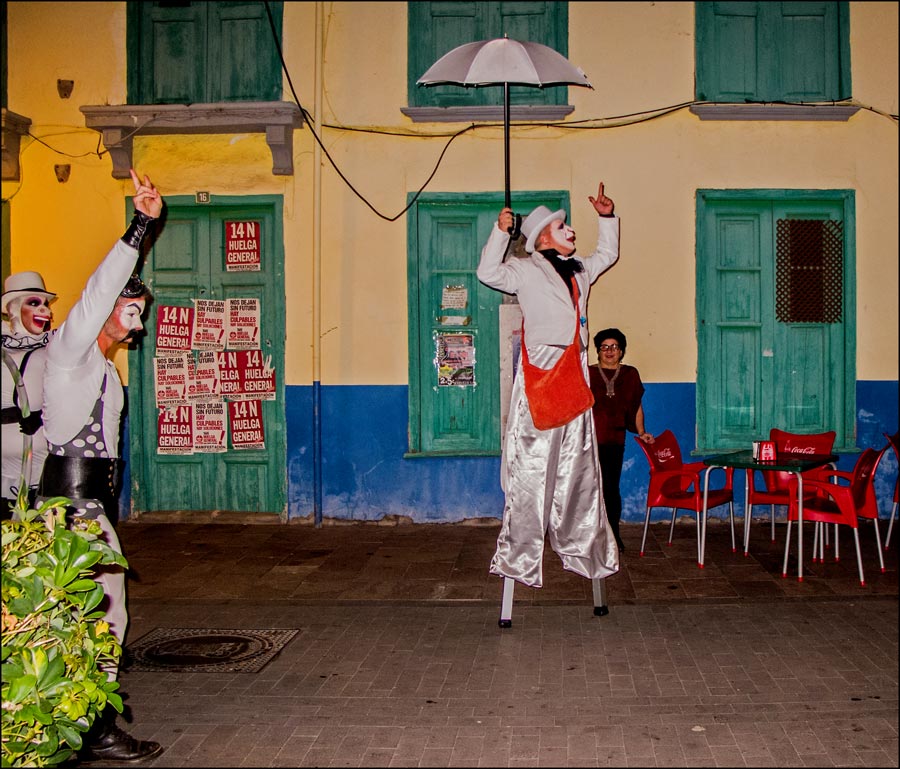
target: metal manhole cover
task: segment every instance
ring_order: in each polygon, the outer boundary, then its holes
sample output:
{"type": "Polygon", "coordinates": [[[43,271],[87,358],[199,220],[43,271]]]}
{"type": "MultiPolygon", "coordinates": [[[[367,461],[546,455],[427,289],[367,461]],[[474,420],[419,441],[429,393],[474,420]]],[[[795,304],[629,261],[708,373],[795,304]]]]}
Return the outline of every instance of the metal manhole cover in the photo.
{"type": "Polygon", "coordinates": [[[257,673],[269,662],[292,640],[300,630],[171,628],[158,628],[151,631],[127,647],[128,663],[126,668],[130,671],[167,672],[230,672],[257,673]]]}

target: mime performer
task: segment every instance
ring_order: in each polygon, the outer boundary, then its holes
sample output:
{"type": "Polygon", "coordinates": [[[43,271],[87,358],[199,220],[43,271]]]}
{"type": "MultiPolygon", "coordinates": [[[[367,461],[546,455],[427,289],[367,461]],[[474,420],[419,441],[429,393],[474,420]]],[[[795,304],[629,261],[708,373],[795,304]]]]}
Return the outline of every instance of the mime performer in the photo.
{"type": "MultiPolygon", "coordinates": [[[[164,200],[147,175],[141,180],[132,168],[131,175],[135,190],[133,201],[135,211],[131,224],[89,278],[80,297],[48,345],[44,381],[43,420],[49,451],[41,476],[39,499],[63,495],[72,502],[66,514],[98,521],[112,550],[123,553],[113,524],[117,518],[118,479],[120,470],[119,431],[124,404],[124,390],[112,358],[118,346],[134,339],[143,329],[142,317],[151,293],[135,272],[144,238],[162,213],[164,200]]],[[[109,703],[84,737],[84,744],[78,755],[79,765],[119,766],[145,761],[160,754],[164,748],[156,742],[138,740],[116,725],[117,711],[109,703]]],[[[103,585],[106,601],[104,618],[123,649],[128,620],[126,601],[126,574],[120,566],[102,566],[95,580],[103,585]]],[[[110,680],[118,679],[117,667],[106,671],[110,680]]]]}
{"type": "MultiPolygon", "coordinates": [[[[591,579],[605,578],[619,570],[618,548],[606,519],[590,401],[583,411],[562,425],[543,430],[535,426],[529,399],[535,398],[524,375],[522,354],[512,386],[511,402],[502,452],[501,484],[505,494],[504,515],[490,572],[536,588],[542,587],[542,562],[545,534],[565,569],[591,579]]],[[[572,344],[579,361],[573,377],[583,376],[583,382],[568,383],[580,386],[588,384],[588,335],[586,310],[590,286],[618,259],[619,219],[601,181],[596,198],[587,196],[598,216],[599,237],[594,253],[584,258],[575,255],[575,231],[566,224],[566,211],[537,206],[520,225],[529,257],[504,259],[515,214],[507,207],[501,211],[482,252],[477,274],[480,281],[493,289],[517,296],[523,316],[523,345],[532,366],[551,371],[572,344]]]]}

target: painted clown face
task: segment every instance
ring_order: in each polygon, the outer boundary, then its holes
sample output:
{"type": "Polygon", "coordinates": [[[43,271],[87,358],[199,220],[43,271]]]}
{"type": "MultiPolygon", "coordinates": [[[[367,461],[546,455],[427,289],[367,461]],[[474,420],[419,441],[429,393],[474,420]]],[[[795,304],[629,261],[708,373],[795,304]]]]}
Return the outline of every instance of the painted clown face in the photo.
{"type": "Polygon", "coordinates": [[[103,327],[103,332],[113,340],[122,343],[130,341],[137,337],[143,329],[142,316],[146,306],[146,298],[129,298],[119,297],[113,310],[103,327]]]}
{"type": "Polygon", "coordinates": [[[24,331],[33,335],[39,335],[50,330],[53,316],[48,297],[40,294],[24,296],[20,301],[18,313],[12,312],[10,316],[10,323],[14,331],[24,331]]]}
{"type": "Polygon", "coordinates": [[[562,256],[569,256],[574,253],[576,236],[574,230],[561,219],[556,219],[547,226],[543,234],[548,240],[550,245],[562,256]]]}

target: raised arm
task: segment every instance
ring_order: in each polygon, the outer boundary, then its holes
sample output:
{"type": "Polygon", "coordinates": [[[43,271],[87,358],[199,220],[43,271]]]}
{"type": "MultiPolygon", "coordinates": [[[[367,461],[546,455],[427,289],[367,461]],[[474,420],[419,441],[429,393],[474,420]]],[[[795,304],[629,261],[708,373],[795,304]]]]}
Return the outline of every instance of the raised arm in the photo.
{"type": "Polygon", "coordinates": [[[86,359],[97,339],[98,335],[114,306],[117,298],[133,272],[139,256],[141,243],[153,221],[162,213],[163,199],[147,175],[141,180],[132,168],[130,174],[136,191],[133,200],[135,211],[133,219],[122,238],[116,241],[111,250],[89,278],[78,302],[73,306],[48,350],[49,357],[64,368],[74,368],[86,359]]]}
{"type": "Polygon", "coordinates": [[[598,215],[598,225],[599,229],[597,246],[593,254],[584,260],[591,283],[617,261],[619,256],[619,218],[614,212],[615,205],[613,200],[605,194],[605,186],[602,180],[599,184],[596,198],[589,195],[588,199],[598,215]]]}
{"type": "Polygon", "coordinates": [[[488,240],[483,248],[476,275],[480,281],[491,288],[508,293],[515,293],[517,289],[517,272],[513,269],[511,261],[504,264],[503,260],[510,237],[508,230],[512,225],[514,214],[510,208],[503,208],[499,214],[497,222],[492,228],[488,240]]]}

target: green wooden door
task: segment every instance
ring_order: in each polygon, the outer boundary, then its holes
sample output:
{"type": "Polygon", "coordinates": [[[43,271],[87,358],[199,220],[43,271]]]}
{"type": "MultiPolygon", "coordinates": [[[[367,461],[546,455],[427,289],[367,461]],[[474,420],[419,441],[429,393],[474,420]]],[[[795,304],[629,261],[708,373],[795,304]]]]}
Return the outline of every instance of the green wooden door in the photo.
{"type": "Polygon", "coordinates": [[[702,191],[698,192],[697,274],[698,371],[697,376],[697,443],[699,451],[747,447],[753,439],[767,438],[771,427],[802,433],[836,430],[836,448],[851,448],[854,444],[855,389],[853,277],[852,192],[752,191],[702,191]]]}
{"type": "Polygon", "coordinates": [[[163,231],[148,254],[142,274],[155,294],[147,318],[147,337],[130,360],[129,393],[131,436],[132,490],[134,509],[145,511],[174,510],[222,510],[286,514],[286,437],[284,425],[284,276],[280,199],[269,196],[258,198],[214,200],[212,205],[196,206],[179,197],[167,199],[167,217],[163,231]],[[261,352],[270,357],[276,373],[276,399],[261,402],[265,449],[233,449],[229,441],[227,452],[184,455],[157,454],[157,414],[153,367],[158,306],[192,307],[194,299],[228,299],[232,298],[258,298],[261,310],[261,352]],[[258,221],[261,233],[261,270],[229,273],[224,267],[226,221],[258,221]]]}

